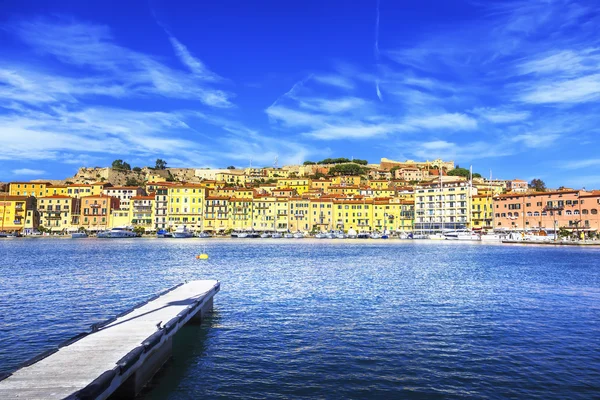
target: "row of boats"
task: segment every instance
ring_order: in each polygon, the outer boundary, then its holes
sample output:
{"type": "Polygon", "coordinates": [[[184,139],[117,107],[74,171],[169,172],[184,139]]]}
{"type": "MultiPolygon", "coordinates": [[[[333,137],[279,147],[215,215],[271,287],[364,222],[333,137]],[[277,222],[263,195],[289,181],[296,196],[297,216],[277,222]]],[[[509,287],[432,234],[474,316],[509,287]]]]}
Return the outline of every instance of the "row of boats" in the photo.
{"type": "MultiPolygon", "coordinates": [[[[434,233],[401,233],[393,237],[401,239],[418,239],[443,240],[497,242],[510,241],[547,241],[554,240],[554,235],[549,235],[544,232],[513,232],[491,233],[484,234],[466,229],[446,231],[434,233]]],[[[326,232],[320,232],[313,235],[303,232],[280,232],[234,231],[229,235],[233,238],[291,238],[298,239],[312,237],[316,239],[387,239],[392,237],[389,231],[377,232],[357,232],[351,229],[347,232],[337,230],[326,232]]],[[[185,226],[179,226],[175,231],[171,232],[160,230],[156,233],[158,238],[190,238],[194,237],[205,238],[211,238],[210,234],[206,232],[193,232],[185,226]]],[[[116,227],[109,230],[97,233],[97,238],[131,238],[141,236],[129,227],[116,227]]],[[[85,232],[76,232],[72,234],[72,238],[84,238],[88,236],[85,232]]]]}

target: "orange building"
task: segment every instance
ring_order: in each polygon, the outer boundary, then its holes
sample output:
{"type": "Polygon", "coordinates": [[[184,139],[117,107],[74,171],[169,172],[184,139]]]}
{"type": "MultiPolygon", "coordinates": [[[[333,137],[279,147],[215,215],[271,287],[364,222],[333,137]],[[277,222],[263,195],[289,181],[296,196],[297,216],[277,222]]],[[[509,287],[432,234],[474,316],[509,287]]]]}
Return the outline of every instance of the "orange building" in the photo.
{"type": "Polygon", "coordinates": [[[83,227],[87,230],[92,231],[100,231],[108,229],[110,227],[109,222],[112,211],[119,208],[119,199],[114,197],[102,195],[95,195],[91,196],[86,196],[81,198],[81,208],[79,222],[79,226],[83,227]]]}

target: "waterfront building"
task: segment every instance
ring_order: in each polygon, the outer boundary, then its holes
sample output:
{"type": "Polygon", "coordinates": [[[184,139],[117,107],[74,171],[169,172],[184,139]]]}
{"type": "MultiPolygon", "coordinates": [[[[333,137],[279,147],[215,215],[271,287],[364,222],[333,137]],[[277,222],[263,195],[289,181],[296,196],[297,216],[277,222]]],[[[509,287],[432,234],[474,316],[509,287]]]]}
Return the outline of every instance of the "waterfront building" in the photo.
{"type": "MultiPolygon", "coordinates": [[[[332,195],[324,195],[319,198],[310,199],[308,211],[308,229],[315,232],[320,232],[329,231],[335,229],[340,229],[337,225],[334,210],[334,205],[333,201],[336,197],[332,195]]],[[[299,209],[294,212],[298,213],[299,209]]],[[[341,224],[343,227],[343,222],[341,224]]]]}
{"type": "Polygon", "coordinates": [[[400,205],[400,219],[395,221],[394,230],[401,232],[412,232],[414,229],[414,207],[415,209],[414,199],[406,200],[398,199],[394,199],[391,201],[397,201],[400,205]]]}
{"type": "Polygon", "coordinates": [[[43,197],[46,193],[46,187],[52,184],[48,182],[11,182],[9,185],[9,195],[14,196],[22,196],[29,197],[27,196],[39,197],[43,197]]]}
{"type": "Polygon", "coordinates": [[[470,187],[469,182],[459,180],[442,183],[436,182],[429,184],[423,184],[422,187],[415,190],[415,230],[421,230],[459,229],[471,226],[471,202],[472,194],[477,194],[476,189],[470,187]]]}
{"type": "Polygon", "coordinates": [[[471,209],[471,217],[472,221],[471,225],[474,230],[484,230],[488,231],[494,229],[493,222],[493,196],[490,194],[478,194],[472,196],[471,209]]]}
{"type": "Polygon", "coordinates": [[[54,233],[64,233],[77,230],[80,208],[80,200],[66,195],[48,195],[37,199],[37,211],[39,215],[39,226],[49,230],[54,233]]]}
{"type": "Polygon", "coordinates": [[[154,222],[154,227],[156,231],[161,230],[165,230],[169,228],[168,221],[168,211],[169,207],[168,192],[168,185],[163,185],[161,186],[157,185],[154,192],[155,194],[155,199],[153,208],[154,222]]]}
{"type": "Polygon", "coordinates": [[[182,225],[187,226],[189,230],[195,231],[199,231],[203,229],[203,224],[204,204],[208,190],[204,184],[187,184],[168,185],[168,225],[169,229],[176,229],[177,226],[182,225]]]}
{"type": "Polygon", "coordinates": [[[244,191],[241,190],[236,192],[235,196],[229,199],[229,211],[230,225],[231,229],[238,231],[252,230],[252,215],[253,201],[252,196],[246,196],[244,191]]]}
{"type": "Polygon", "coordinates": [[[540,192],[521,194],[508,193],[496,196],[493,201],[494,211],[494,228],[510,230],[534,230],[541,229],[554,231],[563,228],[571,230],[595,230],[599,229],[600,196],[598,192],[588,192],[577,190],[566,190],[562,191],[540,192]]]}
{"type": "Polygon", "coordinates": [[[38,218],[36,210],[36,198],[32,196],[12,196],[5,193],[0,196],[0,232],[5,232],[23,234],[31,234],[38,226],[38,218]]]}
{"type": "Polygon", "coordinates": [[[275,229],[275,224],[277,209],[277,197],[267,194],[256,194],[253,199],[252,214],[252,230],[261,231],[271,231],[275,229]]]}
{"type": "Polygon", "coordinates": [[[308,231],[312,228],[310,214],[311,200],[307,197],[296,196],[288,199],[289,208],[288,217],[288,229],[290,232],[303,231],[308,231]]]}
{"type": "Polygon", "coordinates": [[[130,198],[130,206],[128,210],[128,218],[131,224],[135,227],[140,227],[144,228],[145,232],[151,232],[156,230],[155,225],[155,208],[156,210],[155,201],[156,195],[148,195],[144,196],[135,196],[130,198]]]}
{"type": "Polygon", "coordinates": [[[80,209],[79,226],[85,228],[86,230],[95,232],[105,230],[111,227],[110,221],[113,210],[118,209],[119,205],[119,199],[101,194],[99,195],[85,196],[81,198],[80,209]]]}
{"type": "Polygon", "coordinates": [[[142,196],[147,195],[145,191],[142,187],[128,186],[111,186],[103,189],[103,194],[109,196],[114,197],[119,199],[120,203],[119,208],[123,210],[129,210],[130,206],[130,202],[132,197],[142,196]]]}
{"type": "MultiPolygon", "coordinates": [[[[132,221],[131,221],[129,209],[114,208],[111,212],[109,220],[110,221],[109,228],[122,227],[132,227],[132,221]]],[[[119,203],[117,203],[117,207],[119,207],[119,203]]]]}
{"type": "Polygon", "coordinates": [[[225,196],[207,196],[205,200],[203,226],[203,230],[209,232],[222,233],[230,228],[229,203],[229,197],[225,196]]]}

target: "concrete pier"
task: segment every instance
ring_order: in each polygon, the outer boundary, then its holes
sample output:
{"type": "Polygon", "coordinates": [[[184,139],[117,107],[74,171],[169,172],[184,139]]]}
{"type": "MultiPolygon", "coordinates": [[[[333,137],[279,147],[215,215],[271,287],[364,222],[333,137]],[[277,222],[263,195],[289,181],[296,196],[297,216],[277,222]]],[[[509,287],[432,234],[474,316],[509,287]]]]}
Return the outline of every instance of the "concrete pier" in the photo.
{"type": "Polygon", "coordinates": [[[117,317],[93,327],[92,332],[80,335],[65,343],[44,358],[40,356],[30,364],[18,370],[0,382],[0,399],[104,399],[133,398],[171,356],[173,335],[185,324],[191,320],[199,321],[212,310],[214,296],[220,289],[220,282],[213,280],[187,282],[169,290],[117,317]]]}

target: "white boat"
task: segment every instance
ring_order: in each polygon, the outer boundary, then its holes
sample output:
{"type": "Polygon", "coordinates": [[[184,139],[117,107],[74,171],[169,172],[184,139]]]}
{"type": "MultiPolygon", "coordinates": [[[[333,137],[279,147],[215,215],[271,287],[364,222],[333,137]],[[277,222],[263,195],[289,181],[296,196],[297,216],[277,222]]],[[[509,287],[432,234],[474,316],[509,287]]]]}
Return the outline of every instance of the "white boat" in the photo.
{"type": "Polygon", "coordinates": [[[74,232],[71,234],[71,238],[75,239],[80,238],[86,238],[88,237],[87,233],[83,232],[74,232]]]}
{"type": "Polygon", "coordinates": [[[237,238],[248,238],[248,233],[244,232],[241,232],[237,234],[237,238]]]}
{"type": "Polygon", "coordinates": [[[358,238],[357,237],[357,232],[353,229],[349,229],[347,234],[347,238],[352,239],[358,238]]]}
{"type": "Polygon", "coordinates": [[[480,241],[480,235],[474,232],[467,229],[458,229],[460,230],[450,231],[444,233],[445,240],[451,240],[472,241],[480,241]]]}
{"type": "Polygon", "coordinates": [[[98,238],[130,238],[137,237],[137,234],[132,231],[129,227],[115,227],[108,231],[99,232],[97,235],[98,238]]]}
{"type": "Polygon", "coordinates": [[[325,234],[326,238],[331,239],[335,239],[336,237],[334,233],[333,232],[329,232],[325,234]]]}
{"type": "Polygon", "coordinates": [[[272,234],[271,237],[272,238],[281,238],[283,237],[281,233],[276,232],[272,234]]]}
{"type": "Polygon", "coordinates": [[[370,234],[368,232],[362,231],[357,235],[358,240],[359,239],[366,239],[370,238],[370,234]]]}
{"type": "Polygon", "coordinates": [[[317,233],[315,236],[316,239],[323,239],[327,238],[327,235],[325,233],[319,232],[321,233],[317,233]]]}
{"type": "Polygon", "coordinates": [[[293,238],[300,239],[305,237],[305,235],[301,232],[297,232],[293,234],[293,238]]]}
{"type": "Polygon", "coordinates": [[[285,233],[284,236],[284,238],[294,238],[294,235],[291,233],[285,233]]]}
{"type": "Polygon", "coordinates": [[[496,243],[500,242],[505,239],[506,235],[499,234],[495,233],[490,233],[492,234],[482,234],[480,240],[483,242],[496,242],[496,243]]]}
{"type": "Polygon", "coordinates": [[[268,233],[263,233],[259,236],[262,238],[269,238],[272,236],[268,233]]]}
{"type": "Polygon", "coordinates": [[[427,239],[432,240],[444,240],[447,238],[441,233],[435,233],[427,235],[427,239]]]}
{"type": "Polygon", "coordinates": [[[201,232],[199,232],[196,236],[199,238],[209,238],[212,236],[208,233],[203,231],[201,232]]]}
{"type": "Polygon", "coordinates": [[[398,238],[404,240],[409,239],[409,235],[405,232],[403,232],[398,235],[398,238]]]}
{"type": "Polygon", "coordinates": [[[192,231],[188,230],[186,226],[185,225],[181,225],[177,227],[177,228],[173,233],[173,238],[192,238],[194,235],[192,231]]]}
{"type": "Polygon", "coordinates": [[[382,235],[377,232],[374,232],[370,234],[370,238],[373,239],[381,239],[382,237],[382,235]]]}
{"type": "Polygon", "coordinates": [[[337,239],[345,239],[346,237],[346,235],[342,232],[338,232],[334,234],[337,239]]]}

